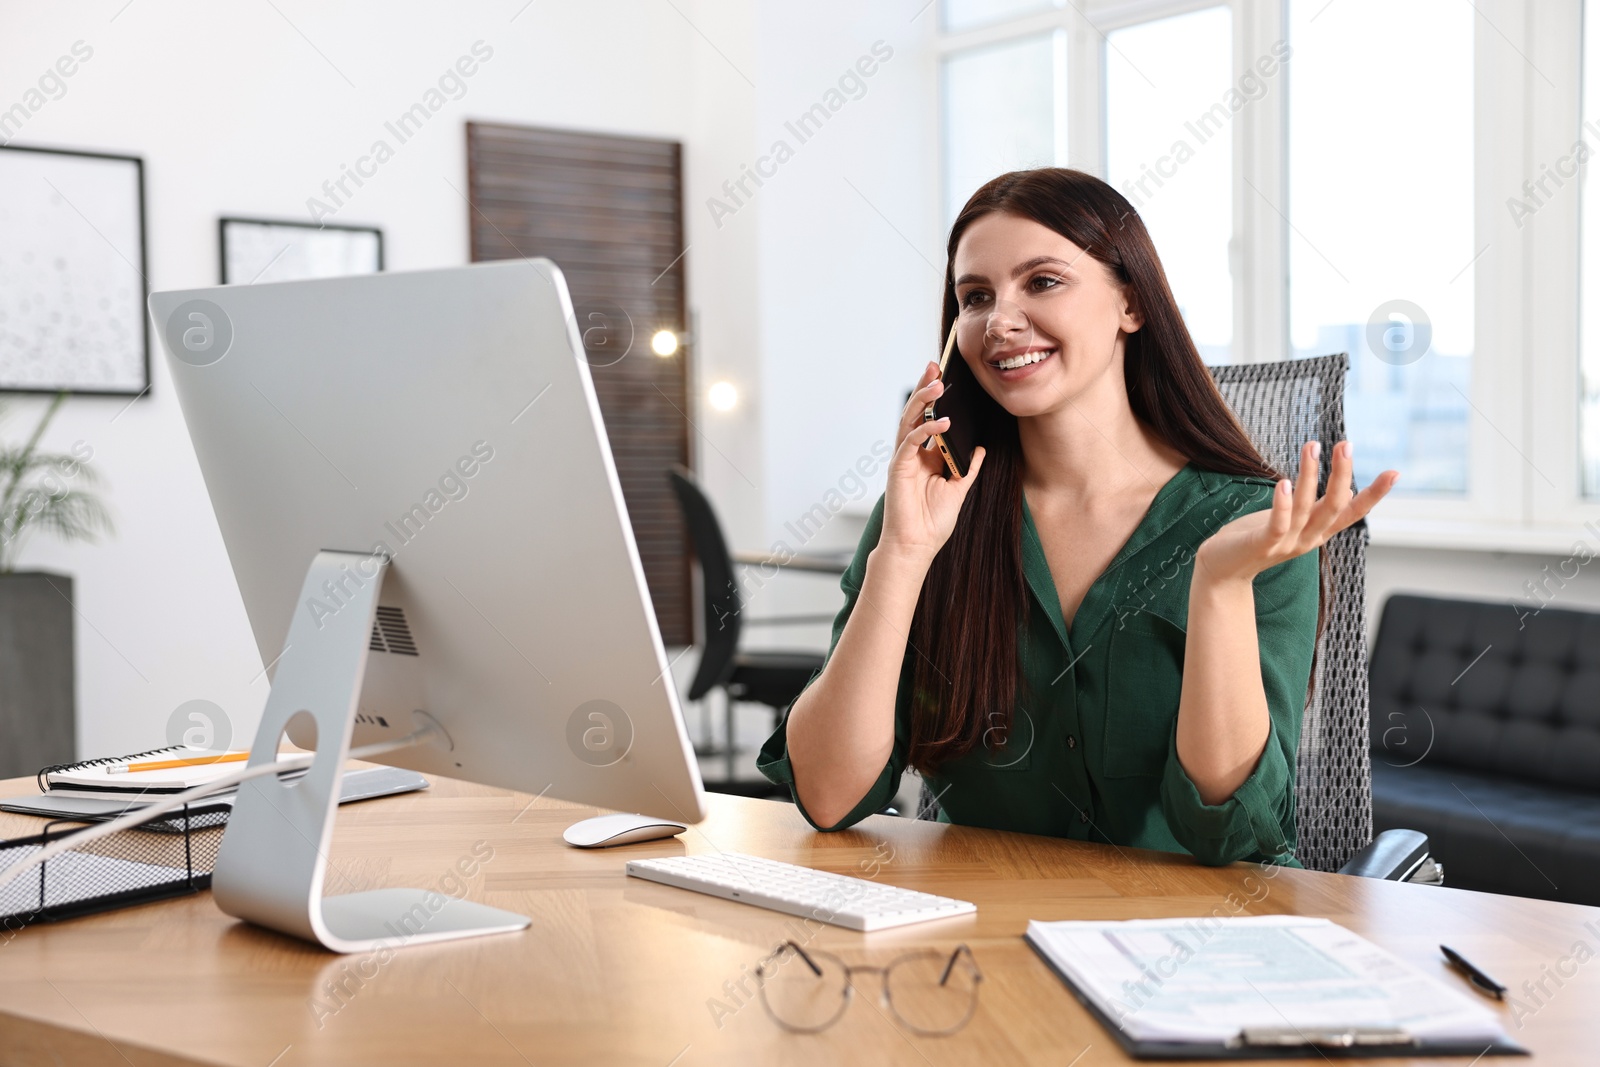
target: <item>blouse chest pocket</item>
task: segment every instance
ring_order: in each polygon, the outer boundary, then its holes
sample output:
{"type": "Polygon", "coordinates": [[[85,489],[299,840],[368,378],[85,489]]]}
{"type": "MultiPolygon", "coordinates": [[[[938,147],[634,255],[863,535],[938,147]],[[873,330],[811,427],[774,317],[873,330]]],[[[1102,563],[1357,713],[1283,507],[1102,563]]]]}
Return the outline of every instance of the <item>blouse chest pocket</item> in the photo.
{"type": "Polygon", "coordinates": [[[1180,699],[1186,632],[1158,614],[1132,610],[1111,622],[1107,676],[1102,771],[1106,777],[1160,776],[1164,770],[1180,699]]]}

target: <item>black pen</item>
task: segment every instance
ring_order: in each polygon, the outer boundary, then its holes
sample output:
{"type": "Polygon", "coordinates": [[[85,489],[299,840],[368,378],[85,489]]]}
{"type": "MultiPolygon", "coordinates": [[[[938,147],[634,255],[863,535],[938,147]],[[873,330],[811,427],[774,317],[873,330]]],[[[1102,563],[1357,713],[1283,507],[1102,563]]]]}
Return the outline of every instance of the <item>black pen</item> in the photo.
{"type": "Polygon", "coordinates": [[[1459,972],[1476,988],[1482,992],[1497,999],[1502,999],[1507,987],[1503,986],[1449,947],[1440,944],[1440,948],[1450,965],[1459,972]]]}

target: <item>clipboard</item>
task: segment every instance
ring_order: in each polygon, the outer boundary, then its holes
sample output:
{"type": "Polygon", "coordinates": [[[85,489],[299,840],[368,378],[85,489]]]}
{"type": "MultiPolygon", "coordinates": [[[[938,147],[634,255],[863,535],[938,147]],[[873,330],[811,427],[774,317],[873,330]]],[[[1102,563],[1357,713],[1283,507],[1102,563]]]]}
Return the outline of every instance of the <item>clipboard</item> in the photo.
{"type": "Polygon", "coordinates": [[[1418,1056],[1448,1056],[1531,1055],[1527,1049],[1507,1039],[1487,1045],[1415,1038],[1398,1029],[1302,1032],[1294,1028],[1246,1028],[1238,1037],[1227,1043],[1157,1041],[1132,1038],[1112,1017],[1099,1007],[1029,934],[1024,934],[1024,941],[1130,1057],[1143,1060],[1216,1060],[1300,1058],[1353,1059],[1418,1056]]]}

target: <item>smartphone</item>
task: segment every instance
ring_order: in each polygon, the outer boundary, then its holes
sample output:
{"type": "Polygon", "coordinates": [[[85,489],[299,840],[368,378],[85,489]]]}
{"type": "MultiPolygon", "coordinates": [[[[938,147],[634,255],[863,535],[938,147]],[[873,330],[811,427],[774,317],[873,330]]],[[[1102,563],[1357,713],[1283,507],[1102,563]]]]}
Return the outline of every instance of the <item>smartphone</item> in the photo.
{"type": "Polygon", "coordinates": [[[952,423],[946,432],[933,435],[932,440],[945,462],[945,477],[964,478],[969,470],[977,442],[977,424],[976,393],[981,388],[958,349],[956,341],[956,324],[952,325],[939,365],[940,378],[944,385],[944,393],[924,409],[924,422],[949,416],[952,423]]]}

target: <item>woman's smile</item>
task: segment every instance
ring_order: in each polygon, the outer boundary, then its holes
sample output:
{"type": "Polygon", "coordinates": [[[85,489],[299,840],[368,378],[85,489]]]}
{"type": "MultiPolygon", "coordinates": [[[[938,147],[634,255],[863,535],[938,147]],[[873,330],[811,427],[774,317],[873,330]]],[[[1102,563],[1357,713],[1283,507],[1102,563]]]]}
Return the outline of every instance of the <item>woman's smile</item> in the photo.
{"type": "Polygon", "coordinates": [[[1035,345],[1021,348],[1005,349],[990,356],[985,362],[1002,382],[1013,382],[1029,376],[1058,353],[1054,346],[1035,345]]]}

